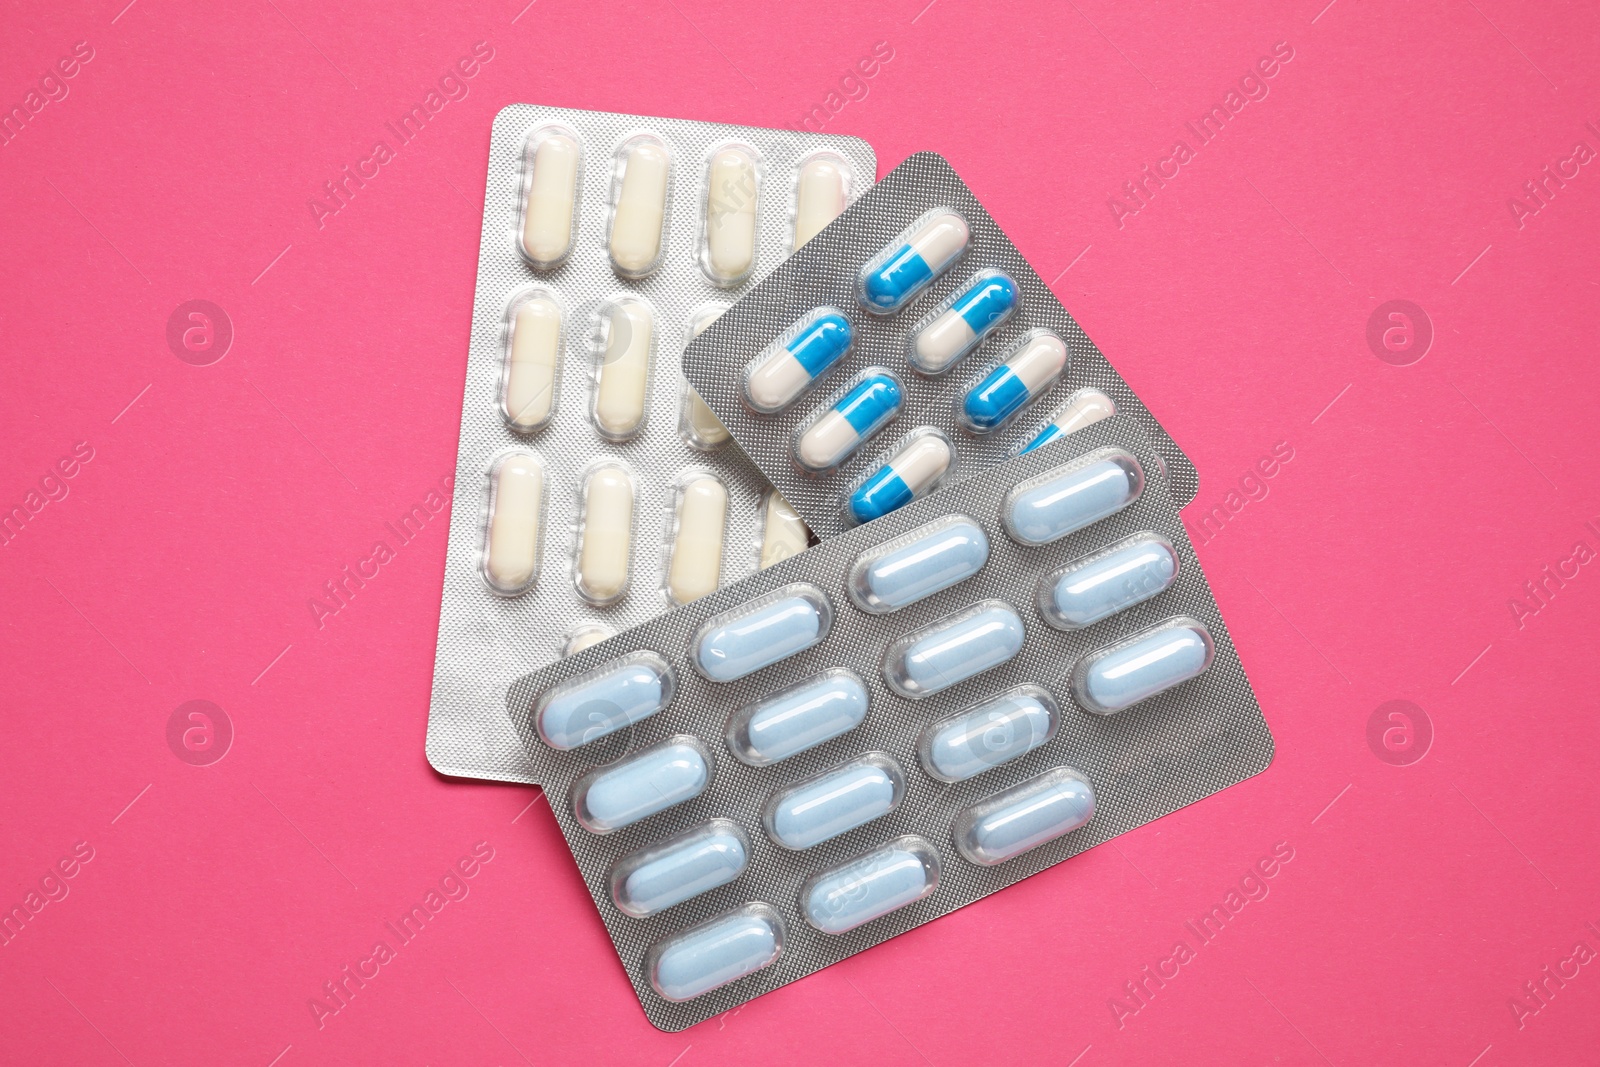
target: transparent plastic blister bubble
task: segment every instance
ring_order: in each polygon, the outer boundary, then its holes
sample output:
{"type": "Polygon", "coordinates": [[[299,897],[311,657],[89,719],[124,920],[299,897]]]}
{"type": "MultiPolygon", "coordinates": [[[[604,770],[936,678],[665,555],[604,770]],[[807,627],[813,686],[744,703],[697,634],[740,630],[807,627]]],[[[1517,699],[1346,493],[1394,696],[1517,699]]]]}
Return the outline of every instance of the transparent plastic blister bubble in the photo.
{"type": "Polygon", "coordinates": [[[943,489],[515,681],[504,695],[510,716],[649,1019],[662,1029],[680,1030],[946,913],[1264,769],[1274,746],[1139,421],[1112,416],[943,489]],[[1117,507],[1040,504],[1097,472],[1117,474],[1125,497],[1117,507]]]}
{"type": "Polygon", "coordinates": [[[874,151],[859,138],[514,104],[498,113],[491,133],[476,295],[474,299],[428,738],[428,758],[444,774],[528,782],[534,780],[503,710],[504,688],[520,673],[616,633],[806,548],[811,534],[750,461],[681,373],[685,344],[870,185],[877,171],[874,151]]]}
{"type": "Polygon", "coordinates": [[[682,357],[686,375],[738,443],[816,533],[824,539],[917,499],[915,488],[857,502],[851,498],[876,474],[893,467],[898,448],[914,435],[939,434],[950,449],[942,472],[945,483],[977,474],[1019,453],[1120,411],[1134,419],[1151,442],[1179,505],[1192,501],[1198,484],[1194,467],[942,157],[919,152],[894,169],[692,342],[682,357]],[[901,402],[885,426],[835,464],[820,467],[796,461],[797,434],[820,421],[848,384],[869,367],[893,376],[902,389],[901,402]],[[825,316],[838,343],[805,348],[805,328],[825,316]]]}

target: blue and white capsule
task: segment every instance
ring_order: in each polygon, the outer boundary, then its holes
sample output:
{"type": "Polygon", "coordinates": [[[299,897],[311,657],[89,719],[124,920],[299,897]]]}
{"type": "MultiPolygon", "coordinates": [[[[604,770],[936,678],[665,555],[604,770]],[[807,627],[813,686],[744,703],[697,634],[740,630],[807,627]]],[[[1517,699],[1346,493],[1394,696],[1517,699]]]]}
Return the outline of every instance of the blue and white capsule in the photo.
{"type": "Polygon", "coordinates": [[[967,392],[962,402],[960,414],[962,423],[975,433],[989,433],[1001,427],[1054,384],[1066,367],[1068,355],[1066,345],[1058,336],[1046,330],[1035,330],[1024,336],[1006,359],[967,392]]]}
{"type": "Polygon", "coordinates": [[[747,401],[758,413],[771,414],[785,409],[816,380],[842,359],[852,344],[852,329],[843,313],[833,307],[820,307],[807,314],[745,367],[744,388],[747,401]]]}
{"type": "Polygon", "coordinates": [[[904,404],[904,392],[900,384],[892,375],[882,371],[869,373],[829,409],[816,418],[795,440],[796,459],[805,470],[816,473],[831,470],[846,461],[860,445],[878,432],[898,415],[904,404]]]}
{"type": "Polygon", "coordinates": [[[1089,387],[1074,392],[1046,426],[1019,451],[1020,455],[1116,414],[1115,405],[1109,396],[1097,389],[1089,387]]]}
{"type": "Polygon", "coordinates": [[[863,307],[876,314],[890,314],[899,310],[917,296],[964,253],[970,241],[970,230],[964,218],[950,208],[936,208],[923,215],[862,268],[858,280],[858,295],[863,307]]]}
{"type": "Polygon", "coordinates": [[[953,463],[954,453],[949,441],[937,431],[931,429],[914,435],[871,476],[849,495],[845,509],[847,519],[853,524],[861,524],[886,515],[927,492],[944,476],[953,463]]]}
{"type": "Polygon", "coordinates": [[[1015,282],[1005,274],[991,270],[976,274],[946,308],[913,333],[907,359],[924,374],[937,375],[949,370],[1013,315],[1019,304],[1019,291],[1015,282]]]}

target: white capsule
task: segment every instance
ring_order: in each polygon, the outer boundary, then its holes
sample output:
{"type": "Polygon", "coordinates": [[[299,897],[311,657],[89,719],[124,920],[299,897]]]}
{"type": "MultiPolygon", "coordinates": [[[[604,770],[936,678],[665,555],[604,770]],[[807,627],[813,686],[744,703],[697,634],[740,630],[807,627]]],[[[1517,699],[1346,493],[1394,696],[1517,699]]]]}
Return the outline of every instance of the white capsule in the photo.
{"type": "Polygon", "coordinates": [[[484,576],[497,592],[513,595],[530,586],[536,576],[541,536],[544,489],[544,471],[538,457],[529,452],[513,452],[501,459],[494,469],[490,510],[483,562],[484,576]]]}
{"type": "Polygon", "coordinates": [[[806,526],[791,506],[777,492],[770,492],[764,508],[763,528],[760,561],[760,568],[764,569],[805,550],[808,542],[806,526]]]}
{"type": "Polygon", "coordinates": [[[748,275],[755,260],[756,205],[759,178],[755,158],[749,150],[738,146],[727,146],[713,153],[708,165],[704,255],[703,265],[708,276],[719,285],[734,285],[748,275]]]}
{"type": "Polygon", "coordinates": [[[511,428],[521,432],[531,432],[540,428],[548,421],[553,407],[555,380],[560,361],[562,318],[560,306],[549,296],[536,294],[519,305],[512,319],[510,345],[506,364],[502,411],[511,428]]]}
{"type": "Polygon", "coordinates": [[[676,530],[671,551],[666,590],[673,604],[685,604],[715,591],[720,577],[728,494],[722,482],[709,475],[699,475],[686,482],[680,489],[676,512],[676,530]]]}
{"type": "Polygon", "coordinates": [[[538,268],[551,269],[565,259],[572,245],[578,171],[582,151],[575,138],[564,132],[550,131],[540,138],[527,162],[531,172],[524,212],[521,246],[526,257],[538,268]]]}
{"type": "Polygon", "coordinates": [[[560,656],[564,658],[614,636],[613,630],[599,624],[589,623],[576,627],[565,635],[560,645],[560,656]]]}
{"type": "Polygon", "coordinates": [[[626,587],[630,560],[633,502],[633,483],[626,469],[617,464],[605,464],[591,471],[585,481],[580,518],[581,525],[575,578],[577,590],[585,599],[597,604],[610,603],[621,597],[626,587]]]}
{"type": "Polygon", "coordinates": [[[620,171],[609,242],[610,258],[617,272],[627,277],[640,277],[652,271],[660,260],[671,154],[663,143],[651,136],[646,135],[630,140],[618,153],[617,165],[620,171]]]}
{"type": "Polygon", "coordinates": [[[639,430],[645,415],[647,386],[652,347],[653,317],[649,306],[641,301],[629,299],[611,303],[606,318],[604,343],[600,354],[594,391],[593,412],[594,422],[602,435],[613,441],[626,440],[639,430]]]}
{"type": "Polygon", "coordinates": [[[830,155],[817,155],[806,161],[802,166],[797,178],[794,247],[798,248],[807,242],[843,211],[847,204],[849,187],[849,172],[843,160],[830,155]]]}
{"type": "MultiPolygon", "coordinates": [[[[680,436],[693,448],[707,452],[719,449],[731,439],[731,434],[688,382],[683,380],[682,405],[680,417],[680,436]]],[[[689,339],[697,337],[727,309],[723,305],[708,305],[696,311],[689,322],[689,339]]]]}

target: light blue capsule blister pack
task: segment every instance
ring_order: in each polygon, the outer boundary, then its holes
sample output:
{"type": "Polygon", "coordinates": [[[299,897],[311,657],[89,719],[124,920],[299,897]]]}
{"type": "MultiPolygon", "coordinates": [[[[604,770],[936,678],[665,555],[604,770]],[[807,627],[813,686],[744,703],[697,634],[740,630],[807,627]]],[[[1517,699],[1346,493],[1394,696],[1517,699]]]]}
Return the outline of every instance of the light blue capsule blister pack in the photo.
{"type": "Polygon", "coordinates": [[[505,705],[649,1019],[660,1028],[677,1031],[957,908],[1265,769],[1274,744],[1171,499],[1161,465],[1138,420],[1118,414],[937,491],[729,586],[515,681],[505,705]]]}
{"type": "Polygon", "coordinates": [[[1179,506],[1193,499],[1198,483],[1194,467],[941,156],[921,152],[902,163],[693,341],[684,353],[684,373],[739,444],[815,532],[824,538],[888,513],[911,500],[1120,411],[1132,417],[1155,447],[1179,506]]]}

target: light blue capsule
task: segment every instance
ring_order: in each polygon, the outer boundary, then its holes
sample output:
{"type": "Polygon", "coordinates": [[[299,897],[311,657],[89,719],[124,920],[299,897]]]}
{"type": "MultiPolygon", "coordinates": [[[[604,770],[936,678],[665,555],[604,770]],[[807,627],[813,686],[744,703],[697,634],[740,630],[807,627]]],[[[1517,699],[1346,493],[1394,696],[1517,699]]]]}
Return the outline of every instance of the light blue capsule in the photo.
{"type": "Polygon", "coordinates": [[[1009,536],[1025,545],[1042,545],[1058,539],[1117,512],[1137,499],[1143,487],[1143,472],[1136,457],[1119,448],[1103,448],[1090,453],[1070,463],[1018,484],[1008,495],[1001,512],[1009,536]]]}
{"type": "Polygon", "coordinates": [[[860,679],[847,670],[835,669],[769,696],[734,713],[726,732],[727,745],[737,758],[748,765],[762,766],[778,762],[856,728],[865,718],[869,707],[869,693],[860,679]]]}
{"type": "Polygon", "coordinates": [[[1021,651],[1026,633],[1020,616],[1009,604],[995,600],[985,602],[897,640],[890,647],[884,659],[884,676],[889,685],[903,696],[918,700],[1009,661],[1021,651]]]}
{"type": "Polygon", "coordinates": [[[898,805],[904,790],[903,777],[895,761],[880,753],[870,753],[823,774],[780,791],[770,799],[764,812],[763,822],[769,836],[777,845],[794,850],[807,849],[889,813],[898,805]]]}
{"type": "Polygon", "coordinates": [[[985,799],[957,816],[952,831],[958,850],[968,861],[981,866],[993,866],[1065,834],[1089,822],[1095,811],[1095,797],[1092,785],[1081,773],[1069,767],[1060,766],[985,799]]]}
{"type": "Polygon", "coordinates": [[[853,567],[847,587],[853,600],[861,609],[875,614],[895,611],[978,574],[987,561],[990,547],[987,536],[979,525],[964,516],[951,516],[931,523],[864,554],[853,567]]]}
{"type": "Polygon", "coordinates": [[[690,736],[681,735],[640,751],[618,762],[591,772],[578,781],[573,794],[574,812],[581,825],[597,834],[609,833],[700,795],[710,781],[710,760],[697,740],[690,736]]]}
{"type": "Polygon", "coordinates": [[[809,878],[800,893],[801,910],[808,923],[823,933],[837,935],[924,898],[936,891],[941,873],[938,852],[922,838],[907,834],[855,859],[809,878]]]}
{"type": "Polygon", "coordinates": [[[706,678],[715,682],[730,682],[795,654],[822,641],[831,625],[831,609],[823,593],[811,585],[795,584],[773,592],[707,621],[699,630],[691,648],[695,664],[706,678]]]}
{"type": "Polygon", "coordinates": [[[715,819],[674,837],[619,859],[610,876],[612,897],[620,911],[637,918],[649,916],[738,878],[748,863],[749,844],[741,828],[729,819],[715,819]]]}
{"type": "Polygon", "coordinates": [[[987,700],[932,725],[923,733],[918,752],[925,769],[933,778],[948,782],[962,781],[1014,759],[1048,742],[1054,736],[1058,721],[1057,707],[1045,691],[1036,686],[1026,686],[987,700]]]}
{"type": "Polygon", "coordinates": [[[1063,631],[1085,627],[1163,592],[1175,579],[1179,569],[1179,556],[1170,541],[1153,532],[1144,532],[1051,572],[1041,582],[1039,596],[1040,611],[1051,625],[1063,631]]]}
{"type": "Polygon", "coordinates": [[[960,215],[946,207],[927,212],[862,268],[858,280],[858,296],[867,310],[877,314],[888,314],[898,310],[918,295],[966,250],[970,237],[969,226],[960,215]]]}
{"type": "Polygon", "coordinates": [[[640,652],[614,660],[559,685],[538,698],[534,717],[540,737],[554,749],[570,750],[654,715],[672,700],[674,681],[671,669],[661,657],[652,652],[640,652]]]}
{"type": "Polygon", "coordinates": [[[1204,624],[1190,617],[1174,617],[1113,645],[1086,655],[1073,668],[1071,685],[1074,698],[1085,709],[1098,714],[1112,714],[1195,677],[1210,667],[1215,644],[1204,624]]]}
{"type": "Polygon", "coordinates": [[[766,967],[778,959],[783,949],[784,929],[781,917],[768,905],[756,901],[659,942],[646,953],[646,967],[652,987],[665,999],[676,1002],[690,1000],[766,967]]]}

